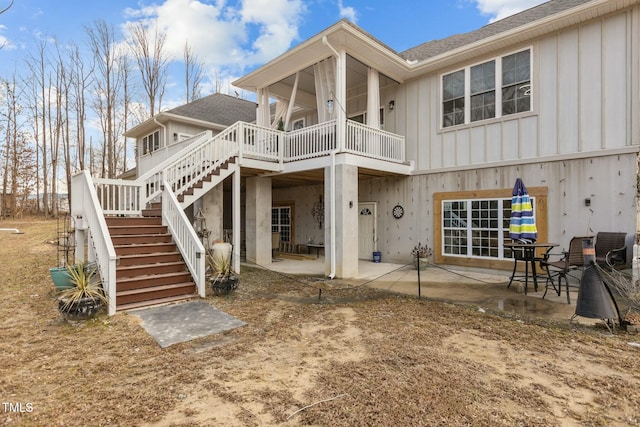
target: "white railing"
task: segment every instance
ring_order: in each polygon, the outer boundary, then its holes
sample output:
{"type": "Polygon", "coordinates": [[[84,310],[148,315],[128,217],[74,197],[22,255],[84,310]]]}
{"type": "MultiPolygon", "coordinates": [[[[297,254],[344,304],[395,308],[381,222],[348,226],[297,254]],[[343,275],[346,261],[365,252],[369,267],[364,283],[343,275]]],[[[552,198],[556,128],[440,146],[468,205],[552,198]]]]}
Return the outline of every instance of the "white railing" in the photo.
{"type": "Polygon", "coordinates": [[[140,194],[140,186],[138,182],[129,180],[93,178],[96,195],[104,214],[110,215],[123,214],[137,215],[141,213],[140,194]]]}
{"type": "Polygon", "coordinates": [[[92,248],[108,303],[108,314],[113,315],[116,310],[116,262],[117,258],[103,212],[95,189],[91,182],[91,178],[87,170],[72,176],[72,213],[77,219],[82,218],[82,222],[88,229],[88,243],[92,248]]]}
{"type": "Polygon", "coordinates": [[[330,154],[331,151],[336,149],[336,122],[333,120],[286,133],[283,157],[284,161],[293,161],[322,156],[330,154]]]}
{"type": "Polygon", "coordinates": [[[162,218],[163,222],[168,228],[172,236],[184,259],[198,289],[198,293],[201,297],[205,297],[205,249],[196,233],[190,223],[179,203],[168,182],[164,181],[163,185],[162,202],[162,218]]]}
{"type": "Polygon", "coordinates": [[[195,184],[212,173],[223,165],[227,161],[238,154],[237,143],[224,138],[218,138],[216,137],[203,144],[193,147],[176,160],[162,170],[163,179],[171,186],[172,191],[178,195],[182,194],[189,189],[195,184]]]}
{"type": "Polygon", "coordinates": [[[281,140],[284,132],[248,123],[237,122],[238,127],[235,134],[231,133],[228,135],[233,137],[238,145],[241,153],[241,157],[245,157],[254,159],[278,162],[280,159],[281,140]]]}
{"type": "Polygon", "coordinates": [[[138,157],[136,166],[139,177],[140,176],[150,169],[154,168],[159,164],[172,157],[178,152],[194,144],[198,144],[207,139],[212,137],[212,131],[204,131],[185,140],[173,143],[155,150],[150,153],[142,155],[138,157]]]}
{"type": "Polygon", "coordinates": [[[405,141],[404,136],[399,135],[389,132],[369,127],[360,123],[348,120],[347,123],[345,146],[345,151],[377,159],[398,162],[403,162],[405,159],[405,141]]]}

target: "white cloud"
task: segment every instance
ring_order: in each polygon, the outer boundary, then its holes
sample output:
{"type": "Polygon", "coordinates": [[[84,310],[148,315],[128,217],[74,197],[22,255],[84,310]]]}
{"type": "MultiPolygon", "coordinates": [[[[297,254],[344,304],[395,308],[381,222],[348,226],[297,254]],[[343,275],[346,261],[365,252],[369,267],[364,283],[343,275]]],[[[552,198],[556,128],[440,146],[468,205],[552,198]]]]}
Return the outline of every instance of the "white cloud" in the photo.
{"type": "Polygon", "coordinates": [[[338,4],[341,18],[345,18],[354,23],[358,22],[357,21],[357,15],[356,11],[353,7],[349,6],[344,6],[342,0],[338,0],[338,4]]]}
{"type": "MultiPolygon", "coordinates": [[[[0,49],[4,48],[5,49],[15,49],[15,45],[12,44],[11,40],[0,34],[0,49]]],[[[7,27],[1,24],[0,25],[0,32],[5,31],[6,31],[7,27]]]]}
{"type": "Polygon", "coordinates": [[[131,21],[141,21],[151,25],[157,24],[160,30],[166,32],[165,52],[173,60],[182,60],[186,40],[194,52],[205,64],[208,74],[223,82],[234,76],[241,75],[249,68],[270,60],[287,50],[298,37],[298,29],[302,16],[306,10],[302,0],[240,0],[236,2],[221,0],[212,1],[200,0],[166,0],[162,3],[136,9],[127,9],[126,16],[131,21]]]}
{"type": "Polygon", "coordinates": [[[491,16],[490,22],[502,19],[506,17],[548,1],[549,0],[475,0],[477,7],[482,14],[491,16]]]}

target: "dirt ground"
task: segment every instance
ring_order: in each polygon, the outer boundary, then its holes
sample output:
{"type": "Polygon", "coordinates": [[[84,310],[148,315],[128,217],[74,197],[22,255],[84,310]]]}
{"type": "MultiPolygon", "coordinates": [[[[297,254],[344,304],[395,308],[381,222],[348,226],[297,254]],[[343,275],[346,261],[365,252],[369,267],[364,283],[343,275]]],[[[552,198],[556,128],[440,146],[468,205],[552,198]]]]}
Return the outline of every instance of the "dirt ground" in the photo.
{"type": "Polygon", "coordinates": [[[243,328],[162,349],[139,325],[136,317],[125,313],[84,322],[64,322],[56,309],[56,294],[47,269],[56,264],[55,220],[0,221],[0,228],[19,228],[24,234],[0,231],[1,284],[0,321],[0,425],[22,426],[268,426],[272,425],[357,426],[423,425],[524,426],[591,426],[640,425],[640,336],[621,332],[611,337],[603,327],[589,327],[512,314],[479,311],[477,306],[452,304],[406,296],[340,282],[322,283],[249,268],[243,270],[238,291],[225,297],[207,295],[206,301],[247,323],[243,328]],[[324,298],[317,302],[320,287],[324,298]]]}

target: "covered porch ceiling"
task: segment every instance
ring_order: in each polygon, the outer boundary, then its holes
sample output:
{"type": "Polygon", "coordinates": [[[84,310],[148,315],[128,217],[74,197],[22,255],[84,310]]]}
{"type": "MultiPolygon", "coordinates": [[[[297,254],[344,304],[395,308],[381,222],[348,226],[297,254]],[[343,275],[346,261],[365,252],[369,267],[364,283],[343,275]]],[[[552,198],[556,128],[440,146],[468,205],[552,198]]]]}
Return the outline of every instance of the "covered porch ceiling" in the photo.
{"type": "MultiPolygon", "coordinates": [[[[315,81],[313,65],[298,72],[298,84],[295,99],[296,106],[299,108],[312,110],[317,108],[315,81]]],[[[367,86],[368,66],[351,56],[347,54],[346,78],[347,88],[350,89],[367,86]]],[[[269,92],[270,96],[285,101],[290,100],[295,83],[296,77],[295,73],[269,86],[269,92]]],[[[381,73],[379,77],[380,89],[399,83],[386,75],[381,73]]]]}
{"type": "MultiPolygon", "coordinates": [[[[299,87],[308,90],[314,87],[313,70],[313,65],[333,55],[333,49],[344,50],[351,59],[356,61],[350,61],[355,69],[347,70],[348,78],[351,72],[356,73],[350,76],[357,82],[357,75],[361,73],[362,67],[372,67],[393,81],[401,83],[408,77],[410,71],[409,64],[393,50],[356,26],[345,20],[342,20],[245,76],[233,82],[234,86],[254,92],[261,88],[269,87],[271,95],[288,99],[290,95],[296,71],[301,71],[299,87]],[[287,81],[281,85],[289,89],[280,89],[280,83],[287,81]],[[283,81],[283,76],[287,76],[283,81]]],[[[316,93],[313,89],[309,93],[316,93]]],[[[364,75],[366,83],[366,71],[364,75]]]]}

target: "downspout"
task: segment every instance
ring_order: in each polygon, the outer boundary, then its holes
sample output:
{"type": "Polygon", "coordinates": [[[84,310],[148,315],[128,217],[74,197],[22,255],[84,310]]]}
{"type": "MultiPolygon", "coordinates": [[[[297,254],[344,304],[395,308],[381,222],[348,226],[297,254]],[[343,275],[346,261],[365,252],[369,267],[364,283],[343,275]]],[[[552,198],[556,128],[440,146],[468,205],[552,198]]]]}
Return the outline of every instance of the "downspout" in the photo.
{"type": "Polygon", "coordinates": [[[335,223],[336,219],[336,213],[335,204],[336,198],[335,167],[335,158],[337,151],[335,149],[330,152],[331,159],[330,174],[331,184],[330,188],[331,196],[330,215],[331,221],[331,228],[330,232],[331,236],[331,253],[330,260],[331,264],[329,278],[334,280],[336,273],[336,225],[335,223]]]}
{"type": "MultiPolygon", "coordinates": [[[[331,184],[330,188],[331,198],[330,216],[331,220],[331,253],[330,262],[331,262],[329,278],[334,280],[336,273],[336,212],[335,208],[336,198],[335,167],[335,157],[338,151],[337,148],[337,140],[336,142],[336,148],[330,152],[331,159],[330,174],[331,184]]],[[[322,39],[323,44],[327,46],[333,53],[339,62],[340,56],[338,52],[328,41],[326,34],[322,39]]]]}
{"type": "MultiPolygon", "coordinates": [[[[159,122],[158,122],[156,117],[154,114],[153,119],[154,123],[155,123],[158,125],[163,128],[165,147],[166,149],[168,146],[168,139],[167,130],[166,126],[159,122]]],[[[152,153],[152,151],[149,152],[152,153]]]]}

